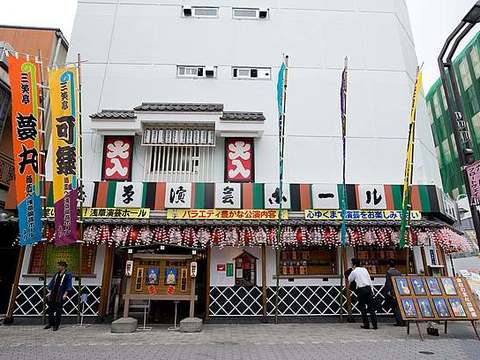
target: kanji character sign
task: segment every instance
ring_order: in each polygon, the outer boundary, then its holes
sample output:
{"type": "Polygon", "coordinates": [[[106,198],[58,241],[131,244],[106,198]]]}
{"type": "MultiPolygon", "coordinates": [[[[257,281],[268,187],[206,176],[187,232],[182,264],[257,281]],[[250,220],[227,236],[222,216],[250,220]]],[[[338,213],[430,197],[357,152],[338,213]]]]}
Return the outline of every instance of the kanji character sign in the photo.
{"type": "Polygon", "coordinates": [[[216,183],[215,186],[215,208],[220,209],[241,209],[241,184],[237,183],[216,183]]]}
{"type": "Polygon", "coordinates": [[[122,137],[106,136],[104,140],[103,169],[103,180],[125,180],[129,181],[131,178],[131,166],[133,155],[133,137],[127,136],[122,137]]]}
{"type": "Polygon", "coordinates": [[[229,138],[225,140],[226,146],[225,163],[226,161],[225,178],[226,181],[239,182],[254,182],[254,162],[253,157],[254,153],[253,144],[253,139],[249,138],[244,138],[240,139],[234,138],[229,138]]]}

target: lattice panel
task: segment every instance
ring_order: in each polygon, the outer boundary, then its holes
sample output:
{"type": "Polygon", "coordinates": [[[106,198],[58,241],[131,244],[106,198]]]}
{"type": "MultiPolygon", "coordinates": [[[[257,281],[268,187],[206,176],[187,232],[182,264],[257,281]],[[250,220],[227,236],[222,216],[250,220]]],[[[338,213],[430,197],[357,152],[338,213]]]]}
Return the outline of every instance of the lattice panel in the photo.
{"type": "Polygon", "coordinates": [[[210,316],[257,316],[262,315],[262,291],[260,287],[242,287],[236,286],[232,287],[218,286],[210,287],[210,299],[209,312],[210,316]]]}
{"type": "MultiPolygon", "coordinates": [[[[19,316],[41,316],[43,311],[43,285],[19,285],[16,298],[16,306],[14,311],[14,315],[19,316]]],[[[87,294],[87,299],[84,305],[84,316],[97,316],[100,300],[101,286],[82,286],[82,292],[87,294]]],[[[78,288],[74,287],[73,293],[66,301],[63,308],[64,315],[69,316],[77,315],[77,302],[78,288]]]]}

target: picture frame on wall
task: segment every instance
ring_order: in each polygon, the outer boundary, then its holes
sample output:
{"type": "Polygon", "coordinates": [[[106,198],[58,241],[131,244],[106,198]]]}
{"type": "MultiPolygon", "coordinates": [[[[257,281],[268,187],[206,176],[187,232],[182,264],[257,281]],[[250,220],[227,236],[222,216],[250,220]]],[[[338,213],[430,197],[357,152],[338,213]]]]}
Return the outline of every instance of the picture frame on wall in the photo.
{"type": "Polygon", "coordinates": [[[436,296],[437,295],[442,295],[442,291],[439,284],[438,279],[434,277],[430,277],[426,279],[427,283],[427,286],[430,293],[430,295],[436,296]]]}
{"type": "Polygon", "coordinates": [[[177,283],[177,275],[178,275],[177,270],[178,269],[174,268],[169,267],[171,268],[166,268],[165,273],[165,285],[176,285],[177,283]]]}
{"type": "Polygon", "coordinates": [[[424,283],[422,279],[418,277],[412,277],[411,280],[412,285],[415,295],[426,295],[426,289],[424,283]]]}
{"type": "Polygon", "coordinates": [[[149,268],[147,271],[146,281],[146,285],[158,285],[159,283],[159,269],[157,268],[149,268]]]}
{"type": "Polygon", "coordinates": [[[425,318],[433,318],[434,314],[432,306],[430,301],[429,298],[425,297],[423,298],[417,298],[417,301],[420,312],[422,317],[425,318]]]}
{"type": "Polygon", "coordinates": [[[398,291],[401,296],[411,295],[411,290],[408,281],[409,280],[405,277],[399,277],[396,279],[396,283],[397,289],[398,291]]]}
{"type": "Polygon", "coordinates": [[[440,297],[436,298],[433,298],[433,302],[437,313],[440,318],[447,318],[451,317],[451,315],[448,307],[444,298],[440,297]]]}
{"type": "Polygon", "coordinates": [[[441,278],[441,282],[444,290],[444,294],[452,296],[457,295],[457,293],[453,280],[450,278],[441,278]]]}
{"type": "Polygon", "coordinates": [[[467,315],[460,299],[461,298],[449,298],[448,300],[451,307],[452,312],[454,317],[466,318],[468,316],[467,315]]]}
{"type": "Polygon", "coordinates": [[[403,311],[405,315],[406,318],[417,318],[418,316],[417,312],[413,298],[402,298],[401,300],[403,311]]]}

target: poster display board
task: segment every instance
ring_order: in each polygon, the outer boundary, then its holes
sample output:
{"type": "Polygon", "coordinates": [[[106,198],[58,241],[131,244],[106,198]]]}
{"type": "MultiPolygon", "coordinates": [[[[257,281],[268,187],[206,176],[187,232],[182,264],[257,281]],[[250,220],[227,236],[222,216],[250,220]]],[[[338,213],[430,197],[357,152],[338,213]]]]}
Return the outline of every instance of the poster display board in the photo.
{"type": "MultiPolygon", "coordinates": [[[[79,247],[77,246],[53,247],[55,246],[49,244],[47,254],[47,274],[51,275],[57,272],[58,261],[65,261],[68,265],[68,270],[74,274],[78,274],[79,260],[79,247]]],[[[44,248],[45,244],[40,244],[32,247],[32,252],[30,257],[29,274],[35,275],[44,273],[44,256],[45,252],[44,248]]],[[[82,264],[82,276],[89,276],[94,275],[94,270],[96,254],[96,246],[84,246],[82,250],[82,255],[83,259],[82,264]]]]}
{"type": "Polygon", "coordinates": [[[395,295],[403,320],[411,322],[429,321],[471,321],[477,337],[478,334],[474,324],[480,317],[480,312],[474,296],[466,279],[461,277],[406,276],[397,276],[392,278],[395,295]]]}

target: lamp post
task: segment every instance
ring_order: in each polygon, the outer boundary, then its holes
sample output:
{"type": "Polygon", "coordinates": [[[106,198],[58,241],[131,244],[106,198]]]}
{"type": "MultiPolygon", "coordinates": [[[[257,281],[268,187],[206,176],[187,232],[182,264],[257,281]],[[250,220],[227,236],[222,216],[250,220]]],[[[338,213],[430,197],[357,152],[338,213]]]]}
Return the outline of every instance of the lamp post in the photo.
{"type": "Polygon", "coordinates": [[[471,191],[465,166],[471,164],[474,160],[472,143],[468,125],[464,117],[464,110],[457,79],[452,59],[460,43],[476,24],[480,22],[480,0],[473,7],[465,16],[460,23],[448,37],[444,45],[438,58],[438,64],[449,112],[457,151],[460,163],[460,169],[462,174],[469,203],[475,232],[478,244],[480,241],[480,218],[476,206],[471,203],[471,191]],[[447,59],[444,59],[448,51],[447,59]]]}

